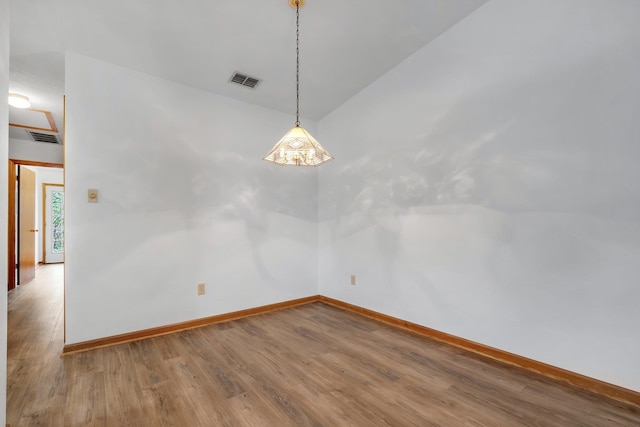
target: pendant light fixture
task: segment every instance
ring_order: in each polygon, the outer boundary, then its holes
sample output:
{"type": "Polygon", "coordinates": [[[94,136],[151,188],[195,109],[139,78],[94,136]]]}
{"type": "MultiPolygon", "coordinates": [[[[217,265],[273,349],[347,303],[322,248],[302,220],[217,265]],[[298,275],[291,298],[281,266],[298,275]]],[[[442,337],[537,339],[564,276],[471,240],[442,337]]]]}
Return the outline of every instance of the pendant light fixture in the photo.
{"type": "Polygon", "coordinates": [[[263,159],[280,165],[303,166],[316,166],[333,159],[330,153],[325,149],[304,128],[300,126],[299,115],[300,94],[299,85],[300,64],[299,45],[299,10],[306,0],[289,0],[289,4],[296,9],[296,119],[295,126],[287,132],[273,148],[268,153],[263,159]]]}

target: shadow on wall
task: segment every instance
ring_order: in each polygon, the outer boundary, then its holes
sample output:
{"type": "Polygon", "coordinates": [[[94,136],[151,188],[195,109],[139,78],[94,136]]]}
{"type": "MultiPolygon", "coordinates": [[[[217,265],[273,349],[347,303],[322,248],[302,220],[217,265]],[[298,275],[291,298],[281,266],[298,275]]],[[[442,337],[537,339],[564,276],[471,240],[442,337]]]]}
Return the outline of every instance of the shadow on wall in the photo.
{"type": "MultiPolygon", "coordinates": [[[[600,56],[545,74],[532,72],[483,89],[449,108],[425,133],[415,116],[421,113],[402,109],[417,108],[395,92],[397,110],[389,113],[391,124],[360,116],[349,121],[368,129],[355,147],[345,142],[344,167],[321,173],[320,221],[323,226],[327,257],[335,275],[359,269],[369,271],[385,304],[404,304],[400,311],[414,310],[421,322],[446,319],[443,323],[500,335],[497,331],[526,328],[538,330],[541,335],[558,333],[559,342],[565,337],[553,328],[551,313],[588,324],[595,330],[607,329],[601,325],[625,324],[624,310],[611,309],[628,305],[624,298],[634,294],[638,268],[630,261],[637,258],[640,235],[640,170],[632,160],[640,158],[640,146],[635,142],[628,112],[613,116],[607,103],[597,101],[611,98],[610,87],[599,82],[605,66],[608,70],[616,60],[600,56]],[[387,135],[395,117],[402,121],[394,141],[381,141],[379,135],[387,135]],[[575,301],[579,295],[580,303],[567,308],[566,301],[575,301]],[[501,314],[491,313],[491,307],[500,307],[501,314]],[[486,307],[476,301],[492,301],[486,307]],[[413,301],[421,301],[421,307],[412,306],[413,301]]],[[[584,340],[590,339],[585,327],[584,340]]]]}
{"type": "MultiPolygon", "coordinates": [[[[119,258],[167,260],[162,267],[168,269],[180,265],[191,265],[206,271],[211,268],[213,254],[234,254],[234,261],[243,264],[237,269],[245,271],[255,268],[264,280],[274,282],[272,270],[284,262],[286,254],[276,254],[274,250],[304,253],[315,250],[317,243],[318,192],[317,171],[303,168],[284,168],[262,161],[259,153],[254,153],[253,144],[242,145],[242,140],[215,133],[230,126],[218,126],[209,116],[206,120],[197,116],[208,111],[179,111],[158,101],[163,95],[141,90],[131,97],[154,109],[148,122],[140,123],[128,116],[118,117],[128,121],[121,125],[130,132],[118,134],[119,128],[108,127],[109,122],[104,123],[104,135],[118,140],[118,144],[96,143],[89,147],[85,157],[86,182],[95,182],[101,190],[100,209],[89,206],[85,218],[86,233],[95,234],[96,223],[110,239],[95,238],[104,245],[101,249],[117,254],[119,258]],[[287,217],[292,219],[288,226],[282,226],[287,217]],[[254,255],[251,264],[244,256],[254,255]],[[277,255],[281,258],[274,263],[273,258],[277,255]]],[[[95,259],[93,265],[109,270],[113,261],[95,259]]],[[[134,268],[133,262],[123,261],[128,265],[123,271],[134,268]]],[[[76,151],[84,150],[85,146],[79,146],[76,151]]]]}
{"type": "MultiPolygon", "coordinates": [[[[416,208],[434,208],[449,205],[475,205],[506,213],[543,212],[578,213],[631,221],[640,217],[640,171],[632,159],[640,158],[640,146],[629,137],[629,112],[612,117],[609,107],[597,99],[611,99],[611,88],[600,83],[603,67],[610,68],[620,57],[604,58],[600,55],[572,64],[573,68],[522,75],[519,80],[502,81],[458,102],[441,115],[426,132],[420,128],[419,109],[407,102],[395,103],[411,110],[394,112],[390,119],[401,118],[404,125],[398,126],[397,139],[381,141],[377,135],[389,135],[388,131],[368,126],[370,136],[358,145],[366,154],[345,158],[346,163],[338,172],[322,175],[323,189],[320,200],[320,221],[337,221],[343,228],[343,233],[348,234],[376,223],[375,211],[386,211],[384,215],[405,213],[416,208]],[[408,125],[404,124],[407,117],[411,117],[408,125]]],[[[368,119],[359,117],[358,122],[363,125],[368,119]]],[[[376,125],[395,126],[394,122],[376,125]]]]}

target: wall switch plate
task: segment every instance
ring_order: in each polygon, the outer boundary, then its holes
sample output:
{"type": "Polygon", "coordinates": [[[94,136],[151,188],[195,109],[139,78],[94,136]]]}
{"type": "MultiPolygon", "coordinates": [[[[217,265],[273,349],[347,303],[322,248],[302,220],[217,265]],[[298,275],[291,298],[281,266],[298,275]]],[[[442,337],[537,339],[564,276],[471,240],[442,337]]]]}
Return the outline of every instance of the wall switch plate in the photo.
{"type": "Polygon", "coordinates": [[[98,197],[99,193],[97,189],[88,189],[88,200],[86,200],[90,203],[98,203],[99,198],[98,197]]]}
{"type": "Polygon", "coordinates": [[[356,275],[353,275],[353,273],[350,277],[350,284],[352,285],[356,285],[356,275]]]}
{"type": "Polygon", "coordinates": [[[199,283],[197,286],[197,295],[200,296],[205,295],[205,284],[203,283],[199,283]]]}

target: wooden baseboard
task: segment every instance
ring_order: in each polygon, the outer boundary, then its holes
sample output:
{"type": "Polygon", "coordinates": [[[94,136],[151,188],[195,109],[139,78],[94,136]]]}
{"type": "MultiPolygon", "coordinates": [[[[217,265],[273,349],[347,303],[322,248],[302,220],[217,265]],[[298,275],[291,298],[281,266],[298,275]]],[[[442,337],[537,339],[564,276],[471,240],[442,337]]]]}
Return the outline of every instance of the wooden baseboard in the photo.
{"type": "Polygon", "coordinates": [[[640,405],[640,393],[635,391],[576,373],[511,353],[465,339],[426,327],[364,308],[320,295],[320,302],[350,311],[363,316],[442,342],[512,366],[517,366],[553,379],[567,383],[578,387],[620,401],[640,405]]]}
{"type": "Polygon", "coordinates": [[[302,298],[223,314],[165,326],[154,328],[83,342],[65,345],[63,352],[64,355],[145,339],[218,323],[230,321],[315,302],[320,302],[352,312],[420,335],[446,344],[451,345],[506,364],[519,367],[542,375],[620,401],[640,405],[640,393],[635,391],[563,369],[472,341],[361,307],[320,295],[302,298]]]}
{"type": "Polygon", "coordinates": [[[316,295],[297,299],[218,315],[159,327],[142,330],[108,337],[87,341],[65,345],[63,351],[63,355],[66,355],[125,343],[159,336],[218,323],[230,321],[293,307],[319,301],[321,296],[316,295]]]}

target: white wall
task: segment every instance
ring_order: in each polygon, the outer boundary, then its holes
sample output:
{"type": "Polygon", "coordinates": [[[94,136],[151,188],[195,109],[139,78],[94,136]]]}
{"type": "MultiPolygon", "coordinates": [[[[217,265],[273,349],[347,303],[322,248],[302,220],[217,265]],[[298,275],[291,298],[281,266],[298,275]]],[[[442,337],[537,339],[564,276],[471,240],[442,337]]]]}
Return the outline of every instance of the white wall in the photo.
{"type": "Polygon", "coordinates": [[[63,146],[60,144],[56,144],[37,142],[15,139],[9,139],[9,158],[17,160],[27,160],[48,163],[53,163],[62,164],[64,159],[63,146]]]}
{"type": "Polygon", "coordinates": [[[318,138],[338,159],[320,169],[319,205],[316,170],[279,169],[258,160],[291,125],[293,117],[172,83],[74,54],[67,56],[67,343],[72,343],[246,308],[318,293],[317,270],[320,293],[640,391],[640,344],[637,339],[640,256],[639,128],[636,119],[640,110],[638,2],[592,0],[520,2],[493,0],[342,106],[319,124],[318,138]],[[86,204],[87,188],[100,189],[100,204],[86,204]],[[317,211],[320,215],[320,265],[317,264],[317,211]],[[207,296],[195,296],[198,282],[207,283],[207,296]],[[358,275],[358,286],[348,286],[348,274],[358,275]]]}
{"type": "Polygon", "coordinates": [[[44,250],[43,245],[43,234],[45,231],[43,224],[43,184],[63,184],[64,180],[64,173],[62,168],[36,167],[29,166],[26,168],[33,170],[36,174],[36,202],[35,206],[36,218],[36,227],[39,231],[36,237],[36,245],[37,263],[43,262],[43,254],[44,250]]]}
{"type": "Polygon", "coordinates": [[[629,0],[544,0],[525,2],[492,0],[332,113],[319,123],[319,139],[338,159],[320,170],[320,293],[566,369],[640,391],[640,309],[640,166],[640,25],[640,2],[629,0]],[[358,285],[349,286],[349,274],[357,274],[358,285]]]}
{"type": "MultiPolygon", "coordinates": [[[[7,168],[8,162],[8,104],[0,101],[0,224],[6,224],[7,220],[8,206],[7,207],[8,196],[7,192],[8,186],[7,178],[8,174],[7,168]]],[[[5,281],[5,290],[0,293],[0,425],[6,425],[6,408],[7,326],[7,304],[6,279],[5,281]]],[[[0,94],[8,93],[9,85],[9,0],[0,0],[0,94]]],[[[0,244],[0,277],[7,278],[7,244],[0,244]]],[[[7,227],[0,227],[0,242],[7,242],[7,227]]]]}
{"type": "MultiPolygon", "coordinates": [[[[317,170],[276,167],[260,159],[294,123],[294,117],[180,85],[71,53],[66,58],[67,129],[66,136],[66,299],[67,343],[79,342],[317,294],[317,170]],[[99,189],[99,204],[87,203],[87,189],[99,189]],[[199,282],[207,284],[207,295],[198,297],[195,291],[199,282]]],[[[305,121],[313,134],[317,124],[305,121]]]]}

